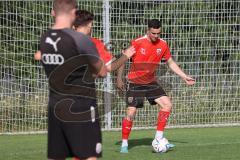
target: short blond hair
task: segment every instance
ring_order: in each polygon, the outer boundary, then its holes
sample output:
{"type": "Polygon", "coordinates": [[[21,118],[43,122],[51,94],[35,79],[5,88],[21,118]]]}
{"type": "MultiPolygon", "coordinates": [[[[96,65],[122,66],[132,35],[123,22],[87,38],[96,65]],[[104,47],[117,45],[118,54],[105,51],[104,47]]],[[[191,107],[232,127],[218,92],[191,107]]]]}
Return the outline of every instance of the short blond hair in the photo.
{"type": "Polygon", "coordinates": [[[73,9],[77,8],[77,4],[76,0],[54,0],[53,3],[53,10],[55,13],[57,15],[61,13],[68,13],[73,9]]]}

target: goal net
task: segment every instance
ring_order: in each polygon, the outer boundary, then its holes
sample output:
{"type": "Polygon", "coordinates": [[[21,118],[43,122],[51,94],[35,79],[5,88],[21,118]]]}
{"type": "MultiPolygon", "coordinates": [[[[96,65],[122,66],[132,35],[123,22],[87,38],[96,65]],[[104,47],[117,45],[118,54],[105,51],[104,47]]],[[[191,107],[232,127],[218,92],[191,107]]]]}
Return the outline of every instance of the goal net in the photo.
{"type": "MultiPolygon", "coordinates": [[[[234,125],[240,125],[240,38],[240,2],[235,0],[214,0],[210,1],[202,0],[137,0],[130,1],[124,0],[119,1],[111,0],[80,0],[78,8],[89,10],[95,14],[93,36],[102,39],[117,58],[121,53],[121,49],[129,45],[130,41],[146,33],[146,23],[148,19],[153,18],[162,19],[162,31],[161,38],[167,41],[170,46],[173,57],[184,71],[196,78],[196,84],[188,88],[183,81],[168,69],[167,65],[162,63],[159,68],[158,76],[163,87],[171,98],[173,103],[173,108],[168,127],[188,127],[234,125]]],[[[47,127],[47,112],[48,90],[47,80],[40,63],[33,60],[33,54],[37,50],[40,36],[53,23],[50,14],[52,1],[25,0],[21,1],[13,0],[0,0],[0,7],[0,129],[0,133],[43,132],[47,127]]],[[[102,129],[121,129],[121,122],[126,113],[125,95],[116,88],[116,74],[112,73],[103,80],[97,80],[99,109],[101,114],[102,129]]],[[[145,101],[144,108],[139,109],[134,124],[134,128],[151,128],[155,126],[159,107],[151,106],[145,101]]],[[[130,65],[126,65],[126,72],[130,65]]]]}

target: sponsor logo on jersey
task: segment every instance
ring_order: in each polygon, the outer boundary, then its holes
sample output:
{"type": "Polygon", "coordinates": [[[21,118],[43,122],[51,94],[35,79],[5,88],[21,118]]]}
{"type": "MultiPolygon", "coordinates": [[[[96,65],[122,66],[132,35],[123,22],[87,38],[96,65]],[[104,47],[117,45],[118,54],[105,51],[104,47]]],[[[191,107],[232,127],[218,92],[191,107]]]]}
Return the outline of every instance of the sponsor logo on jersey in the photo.
{"type": "Polygon", "coordinates": [[[133,97],[128,97],[128,103],[132,103],[133,101],[133,97]]]}
{"type": "Polygon", "coordinates": [[[157,55],[159,56],[161,52],[161,48],[160,48],[156,50],[157,55]]]}
{"type": "Polygon", "coordinates": [[[47,43],[53,46],[53,47],[56,53],[58,51],[57,44],[61,39],[61,37],[59,37],[55,40],[57,41],[53,41],[50,37],[47,37],[45,41],[47,43]]]}
{"type": "Polygon", "coordinates": [[[140,51],[141,54],[145,55],[146,54],[146,50],[143,48],[141,48],[140,51]]]}
{"type": "Polygon", "coordinates": [[[43,54],[42,57],[42,61],[44,64],[53,65],[60,65],[64,63],[64,57],[62,55],[58,54],[43,54]]]}

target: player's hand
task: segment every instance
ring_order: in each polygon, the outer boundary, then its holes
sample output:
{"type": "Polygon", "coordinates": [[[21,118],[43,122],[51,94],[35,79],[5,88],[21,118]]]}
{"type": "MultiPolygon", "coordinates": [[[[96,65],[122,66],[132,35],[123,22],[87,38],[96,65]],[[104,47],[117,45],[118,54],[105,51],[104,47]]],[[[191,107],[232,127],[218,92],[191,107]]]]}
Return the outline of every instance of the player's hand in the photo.
{"type": "Polygon", "coordinates": [[[183,79],[187,84],[188,85],[194,85],[195,83],[195,79],[194,79],[191,77],[189,76],[184,77],[183,79]]]}
{"type": "Polygon", "coordinates": [[[134,47],[132,46],[123,51],[123,54],[127,56],[129,58],[131,58],[136,52],[134,47]]]}
{"type": "Polygon", "coordinates": [[[41,60],[41,51],[38,50],[34,55],[34,59],[37,60],[41,60]]]}
{"type": "Polygon", "coordinates": [[[126,90],[125,89],[125,85],[123,81],[121,80],[123,79],[118,79],[117,77],[117,88],[118,88],[122,91],[126,90]]]}

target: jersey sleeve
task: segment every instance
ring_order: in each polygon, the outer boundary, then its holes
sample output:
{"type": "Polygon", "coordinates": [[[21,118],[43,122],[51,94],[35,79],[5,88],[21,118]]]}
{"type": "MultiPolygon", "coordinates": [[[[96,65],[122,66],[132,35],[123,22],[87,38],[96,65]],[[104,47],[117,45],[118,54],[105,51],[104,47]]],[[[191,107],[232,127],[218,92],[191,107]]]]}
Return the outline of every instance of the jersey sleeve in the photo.
{"type": "Polygon", "coordinates": [[[136,41],[134,40],[131,41],[131,46],[133,46],[136,50],[138,46],[136,41]]]}
{"type": "MultiPolygon", "coordinates": [[[[111,53],[106,49],[103,50],[104,54],[103,59],[105,63],[105,65],[107,65],[111,63],[114,59],[111,53]]],[[[104,48],[106,48],[105,46],[104,48]]]]}
{"type": "Polygon", "coordinates": [[[95,44],[99,54],[100,58],[104,61],[105,65],[107,65],[113,61],[113,57],[112,55],[105,46],[103,42],[100,40],[93,38],[92,39],[95,44]]]}
{"type": "MultiPolygon", "coordinates": [[[[138,48],[139,44],[135,41],[137,40],[132,40],[131,42],[131,46],[134,47],[136,52],[138,51],[138,48]]],[[[132,58],[134,58],[136,54],[135,54],[131,57],[130,61],[132,61],[132,58]]]]}
{"type": "Polygon", "coordinates": [[[171,56],[170,49],[168,45],[166,45],[166,49],[163,55],[163,59],[164,59],[166,63],[168,60],[171,56]]]}
{"type": "Polygon", "coordinates": [[[99,57],[99,55],[95,45],[94,44],[91,40],[90,38],[82,36],[80,41],[78,43],[78,49],[80,54],[83,54],[91,56],[90,57],[88,58],[93,57],[99,57]]]}
{"type": "Polygon", "coordinates": [[[103,63],[100,57],[97,49],[93,42],[92,42],[90,38],[86,38],[88,39],[82,39],[82,40],[79,47],[80,55],[81,53],[83,54],[87,56],[88,57],[86,57],[89,64],[95,71],[97,71],[101,68],[103,63]]]}

